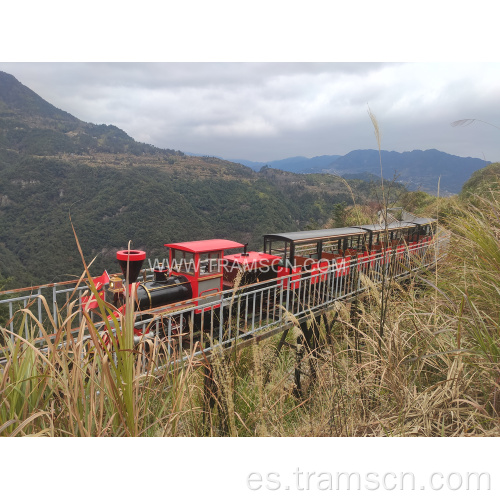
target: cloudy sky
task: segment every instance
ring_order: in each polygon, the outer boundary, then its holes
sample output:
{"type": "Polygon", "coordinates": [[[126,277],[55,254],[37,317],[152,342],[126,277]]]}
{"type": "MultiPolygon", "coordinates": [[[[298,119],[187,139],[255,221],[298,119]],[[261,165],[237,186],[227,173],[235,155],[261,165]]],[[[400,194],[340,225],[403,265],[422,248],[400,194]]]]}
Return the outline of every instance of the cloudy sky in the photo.
{"type": "Polygon", "coordinates": [[[498,107],[500,100],[500,63],[132,63],[0,63],[0,69],[9,73],[49,102],[87,122],[114,124],[139,141],[166,148],[236,159],[268,161],[294,156],[343,155],[354,149],[377,149],[377,144],[368,109],[376,115],[382,134],[382,148],[399,152],[434,148],[451,154],[500,160],[500,130],[481,122],[454,128],[449,124],[459,119],[474,118],[500,126],[498,107]]]}
{"type": "MultiPolygon", "coordinates": [[[[88,0],[86,8],[67,16],[61,2],[32,3],[31,16],[23,16],[23,31],[34,38],[19,37],[20,29],[16,23],[5,23],[0,38],[10,50],[0,54],[0,70],[8,72],[52,104],[87,122],[114,124],[139,141],[186,152],[257,161],[269,161],[295,156],[341,155],[355,149],[378,148],[368,110],[376,115],[382,135],[381,149],[400,151],[434,148],[452,154],[500,161],[499,129],[484,122],[500,127],[500,65],[496,51],[496,17],[487,13],[485,0],[476,0],[472,11],[469,3],[422,0],[410,13],[400,1],[382,0],[376,4],[362,0],[340,7],[334,1],[311,0],[308,9],[295,0],[266,2],[254,0],[252,9],[234,11],[234,1],[216,0],[211,3],[187,0],[180,7],[169,5],[163,11],[147,9],[156,2],[145,0],[142,9],[128,9],[134,2],[105,3],[88,0]],[[451,127],[453,121],[470,118],[481,120],[464,127],[451,127]],[[128,63],[145,59],[177,61],[165,63],[128,63]],[[59,4],[59,8],[48,11],[48,4],[59,4]],[[375,62],[380,61],[420,61],[411,63],[375,62]],[[72,62],[89,60],[122,62],[72,62]],[[298,60],[343,62],[293,62],[298,60]],[[39,16],[46,16],[45,23],[39,22],[39,16]],[[328,4],[330,10],[318,10],[328,4]]],[[[24,2],[5,7],[22,16],[24,2]]]]}

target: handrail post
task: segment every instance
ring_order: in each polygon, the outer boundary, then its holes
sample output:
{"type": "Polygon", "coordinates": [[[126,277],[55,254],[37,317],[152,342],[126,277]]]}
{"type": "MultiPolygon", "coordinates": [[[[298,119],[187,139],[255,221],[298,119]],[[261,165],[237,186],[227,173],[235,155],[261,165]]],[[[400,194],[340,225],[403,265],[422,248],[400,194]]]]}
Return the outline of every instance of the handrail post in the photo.
{"type": "Polygon", "coordinates": [[[38,295],[37,299],[38,305],[38,319],[40,324],[39,331],[39,337],[42,337],[42,329],[41,331],[42,325],[42,304],[41,299],[42,295],[42,291],[41,286],[38,290],[38,295]]]}
{"type": "Polygon", "coordinates": [[[58,324],[57,315],[57,289],[56,291],[57,286],[58,285],[54,284],[53,289],[53,311],[54,329],[54,333],[58,332],[57,331],[57,322],[58,324]]]}

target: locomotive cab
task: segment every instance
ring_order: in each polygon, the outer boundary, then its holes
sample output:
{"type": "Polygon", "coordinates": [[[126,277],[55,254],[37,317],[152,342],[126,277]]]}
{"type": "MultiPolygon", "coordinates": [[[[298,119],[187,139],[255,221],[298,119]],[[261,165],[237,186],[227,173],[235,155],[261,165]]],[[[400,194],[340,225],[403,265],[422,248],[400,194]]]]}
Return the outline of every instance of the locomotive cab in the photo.
{"type": "Polygon", "coordinates": [[[197,298],[197,305],[202,305],[214,300],[219,296],[212,296],[223,291],[223,273],[222,266],[225,251],[244,247],[244,245],[235,241],[219,239],[206,240],[185,242],[165,245],[169,250],[169,268],[172,276],[183,276],[189,281],[192,291],[193,298],[197,298]]]}

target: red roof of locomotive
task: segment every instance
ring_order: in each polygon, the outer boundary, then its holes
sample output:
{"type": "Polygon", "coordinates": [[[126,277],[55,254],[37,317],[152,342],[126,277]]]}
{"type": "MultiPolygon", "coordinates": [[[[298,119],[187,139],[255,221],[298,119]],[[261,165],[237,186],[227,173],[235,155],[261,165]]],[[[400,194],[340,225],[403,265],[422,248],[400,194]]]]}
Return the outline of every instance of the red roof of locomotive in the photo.
{"type": "Polygon", "coordinates": [[[195,253],[214,252],[216,251],[232,249],[244,247],[244,244],[229,240],[221,239],[212,239],[210,240],[205,240],[185,242],[163,245],[169,248],[178,250],[191,252],[195,253]]]}

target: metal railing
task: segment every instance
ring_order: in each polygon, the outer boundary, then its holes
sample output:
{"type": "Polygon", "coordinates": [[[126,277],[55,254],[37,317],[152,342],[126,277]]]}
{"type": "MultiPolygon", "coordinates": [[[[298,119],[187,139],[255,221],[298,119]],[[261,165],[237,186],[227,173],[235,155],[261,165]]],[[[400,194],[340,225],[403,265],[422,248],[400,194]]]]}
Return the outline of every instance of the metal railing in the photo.
{"type": "MultiPolygon", "coordinates": [[[[136,312],[135,333],[136,344],[144,340],[165,342],[168,355],[189,351],[192,355],[210,351],[216,346],[225,347],[251,338],[282,330],[293,325],[292,315],[298,322],[333,307],[335,302],[346,300],[366,290],[370,286],[380,284],[384,278],[398,279],[432,266],[446,254],[450,235],[443,232],[437,236],[421,242],[393,247],[375,254],[359,256],[348,261],[343,259],[327,263],[322,267],[252,285],[204,296],[202,300],[194,299],[144,312],[136,312]]],[[[29,294],[0,300],[0,304],[8,304],[11,314],[15,304],[30,309],[40,322],[46,321],[41,297],[51,295],[52,319],[57,328],[60,308],[65,307],[68,313],[76,313],[78,323],[82,321],[81,309],[82,297],[88,287],[73,281],[29,289],[29,294]]],[[[100,335],[115,334],[101,327],[100,335]]],[[[28,318],[24,316],[23,321],[27,322],[28,318]]]]}
{"type": "MultiPolygon", "coordinates": [[[[78,323],[82,322],[82,307],[83,303],[82,299],[87,298],[93,294],[85,281],[79,280],[68,281],[48,284],[33,287],[29,287],[0,291],[0,307],[5,307],[8,311],[8,317],[14,319],[14,314],[22,309],[30,311],[40,324],[45,325],[48,331],[52,330],[55,332],[59,327],[60,315],[65,308],[67,312],[72,301],[76,302],[74,307],[78,307],[77,313],[78,323]],[[49,307],[50,315],[44,303],[49,307]]],[[[151,279],[153,275],[151,274],[145,276],[143,271],[140,279],[151,279]]],[[[24,318],[26,332],[28,324],[28,316],[26,315],[24,318]]]]}

